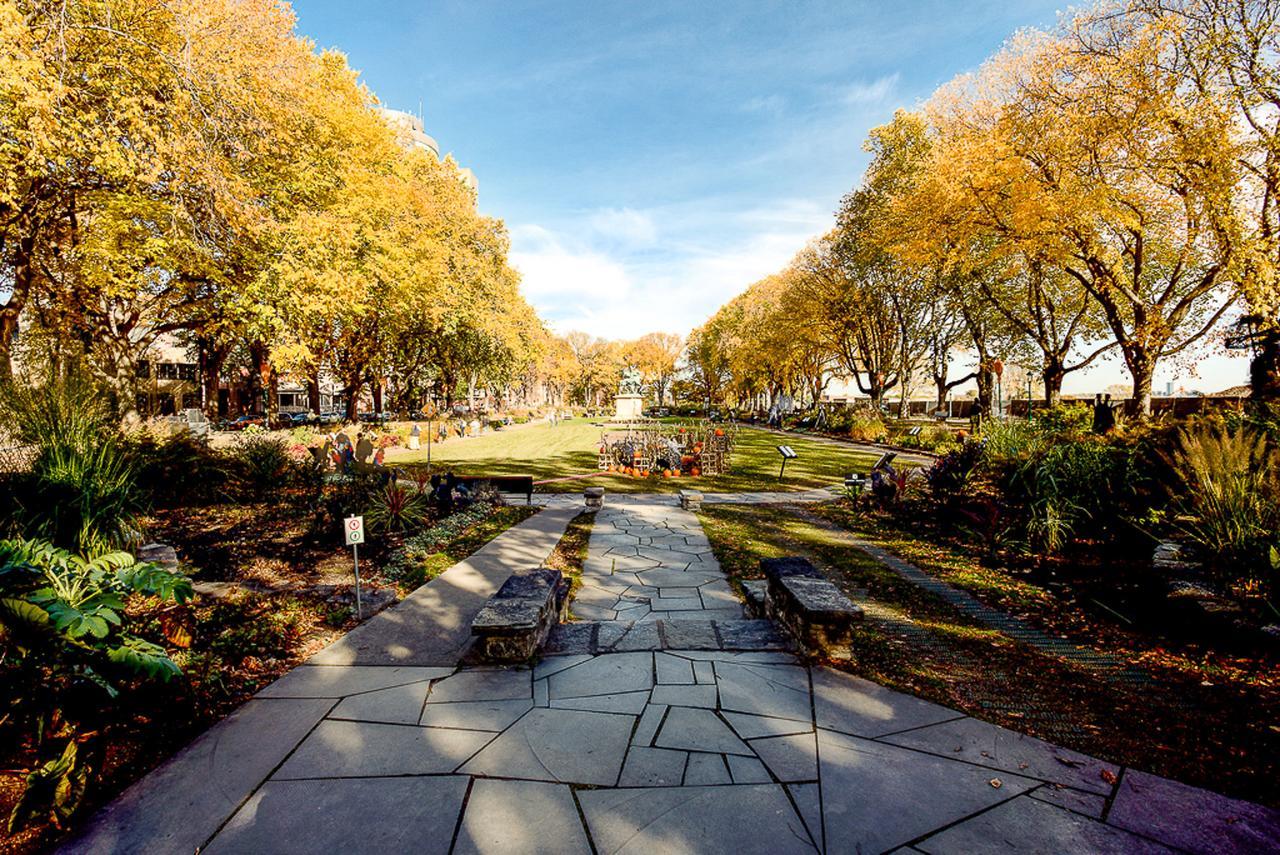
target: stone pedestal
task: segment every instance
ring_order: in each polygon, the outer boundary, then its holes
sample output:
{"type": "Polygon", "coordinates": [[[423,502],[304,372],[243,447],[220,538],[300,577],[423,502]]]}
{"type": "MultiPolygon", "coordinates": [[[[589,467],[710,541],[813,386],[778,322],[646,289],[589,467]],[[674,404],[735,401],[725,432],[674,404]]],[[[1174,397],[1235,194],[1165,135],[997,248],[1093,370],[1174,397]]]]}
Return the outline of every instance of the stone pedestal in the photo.
{"type": "Polygon", "coordinates": [[[595,486],[585,488],[584,493],[584,502],[587,510],[596,511],[602,508],[604,499],[605,491],[604,487],[595,486]]]}
{"type": "Polygon", "coordinates": [[[617,394],[615,398],[615,409],[614,420],[627,421],[642,418],[643,412],[643,396],[639,394],[617,394]]]}

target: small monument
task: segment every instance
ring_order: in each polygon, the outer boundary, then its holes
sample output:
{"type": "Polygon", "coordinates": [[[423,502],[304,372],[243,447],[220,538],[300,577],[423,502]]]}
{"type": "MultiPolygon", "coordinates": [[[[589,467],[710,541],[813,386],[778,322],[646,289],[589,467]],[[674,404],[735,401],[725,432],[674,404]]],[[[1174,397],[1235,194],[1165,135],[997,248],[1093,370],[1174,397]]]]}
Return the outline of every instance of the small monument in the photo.
{"type": "Polygon", "coordinates": [[[615,395],[615,412],[613,420],[618,421],[629,421],[641,418],[643,414],[643,404],[642,383],[639,371],[630,365],[623,370],[619,388],[619,392],[615,395]]]}

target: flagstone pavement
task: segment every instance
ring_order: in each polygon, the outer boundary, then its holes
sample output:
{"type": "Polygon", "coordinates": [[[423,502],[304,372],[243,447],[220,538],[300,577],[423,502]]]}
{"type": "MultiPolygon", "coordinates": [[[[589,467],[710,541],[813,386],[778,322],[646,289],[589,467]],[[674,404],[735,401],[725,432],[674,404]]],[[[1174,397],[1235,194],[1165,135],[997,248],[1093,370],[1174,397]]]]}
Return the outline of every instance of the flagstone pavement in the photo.
{"type": "Polygon", "coordinates": [[[1082,755],[832,669],[799,662],[768,622],[744,619],[692,513],[637,497],[601,511],[591,538],[582,592],[572,608],[580,621],[560,628],[535,666],[511,668],[396,664],[307,664],[294,669],[107,807],[65,851],[210,853],[416,852],[605,853],[679,852],[770,853],[813,852],[1280,852],[1280,816],[1274,811],[1082,755]]]}

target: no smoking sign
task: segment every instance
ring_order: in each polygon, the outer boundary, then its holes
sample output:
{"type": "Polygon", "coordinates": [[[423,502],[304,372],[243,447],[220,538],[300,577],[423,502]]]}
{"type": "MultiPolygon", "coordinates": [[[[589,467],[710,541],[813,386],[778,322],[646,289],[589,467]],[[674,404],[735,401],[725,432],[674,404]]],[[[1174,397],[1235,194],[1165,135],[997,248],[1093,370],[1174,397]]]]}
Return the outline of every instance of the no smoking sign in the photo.
{"type": "Polygon", "coordinates": [[[362,516],[353,516],[345,519],[344,523],[345,543],[352,546],[364,543],[364,525],[362,516]]]}

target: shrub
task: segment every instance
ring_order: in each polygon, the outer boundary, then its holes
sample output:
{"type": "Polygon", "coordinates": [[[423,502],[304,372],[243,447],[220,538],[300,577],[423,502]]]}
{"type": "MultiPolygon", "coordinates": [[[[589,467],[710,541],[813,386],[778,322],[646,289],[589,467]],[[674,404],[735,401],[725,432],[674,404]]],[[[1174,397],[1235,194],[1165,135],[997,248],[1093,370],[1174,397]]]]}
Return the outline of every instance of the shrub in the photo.
{"type": "Polygon", "coordinates": [[[1260,431],[1245,426],[1233,430],[1217,419],[1196,422],[1179,431],[1165,457],[1180,488],[1174,500],[1175,508],[1185,517],[1178,527],[1195,544],[1220,582],[1227,586],[1243,582],[1273,582],[1274,569],[1269,558],[1280,522],[1280,486],[1276,450],[1260,431]]]}
{"type": "Polygon", "coordinates": [[[15,382],[0,388],[0,419],[10,435],[37,448],[30,471],[12,480],[12,509],[19,529],[29,535],[49,539],[59,546],[84,551],[101,551],[126,545],[138,539],[139,516],[144,508],[143,497],[137,488],[135,467],[124,451],[104,392],[78,369],[73,367],[34,383],[15,382]]]}
{"type": "Polygon", "coordinates": [[[927,451],[936,452],[954,448],[959,441],[954,433],[946,427],[939,425],[928,425],[923,427],[917,439],[917,445],[927,451]]]}
{"type": "Polygon", "coordinates": [[[41,449],[61,448],[85,451],[114,436],[116,423],[104,390],[76,365],[61,372],[52,371],[45,377],[16,379],[12,383],[0,385],[0,423],[18,442],[37,446],[41,449]]]}
{"type": "Polygon", "coordinates": [[[981,437],[988,459],[997,462],[1018,461],[1042,450],[1048,444],[1046,435],[1037,429],[1034,423],[1023,420],[998,420],[992,419],[984,422],[981,437]]]}
{"type": "Polygon", "coordinates": [[[1039,443],[1036,451],[1007,469],[1003,486],[1007,497],[1026,511],[1027,541],[1034,547],[1049,553],[1060,551],[1080,523],[1087,519],[1094,521],[1093,534],[1102,535],[1116,528],[1126,512],[1125,501],[1132,492],[1133,481],[1130,477],[1129,456],[1127,449],[1098,440],[1059,440],[1039,443]]]}
{"type": "MultiPolygon", "coordinates": [[[[384,473],[372,472],[356,472],[338,477],[326,483],[322,474],[318,474],[317,495],[314,505],[314,514],[310,531],[314,536],[331,537],[346,516],[364,514],[377,500],[377,495],[385,485],[384,473]]],[[[320,473],[319,467],[314,467],[316,472],[320,473]]]]}
{"type": "Polygon", "coordinates": [[[207,442],[186,432],[180,432],[169,436],[135,435],[127,440],[126,449],[137,470],[137,483],[142,493],[156,506],[169,507],[213,502],[225,495],[229,479],[228,462],[209,448],[207,442]]]}
{"type": "Polygon", "coordinates": [[[47,539],[60,546],[86,552],[99,552],[137,544],[141,539],[140,517],[145,507],[144,498],[137,485],[137,471],[127,453],[116,441],[108,439],[91,448],[80,450],[62,446],[48,448],[39,453],[28,478],[19,480],[17,497],[20,526],[27,536],[47,539]]]}
{"type": "Polygon", "coordinates": [[[229,451],[227,457],[232,474],[232,480],[237,492],[244,497],[255,500],[262,500],[281,488],[289,485],[296,473],[296,464],[290,453],[287,439],[260,431],[252,432],[246,429],[229,451]]]}
{"type": "Polygon", "coordinates": [[[869,442],[882,442],[888,437],[888,430],[880,414],[873,410],[863,407],[858,407],[845,410],[841,412],[841,430],[854,440],[869,442]]]}
{"type": "Polygon", "coordinates": [[[7,710],[16,717],[8,724],[26,729],[47,761],[27,777],[26,787],[9,818],[10,834],[41,815],[64,821],[78,806],[99,755],[96,737],[113,700],[136,679],[169,679],[180,672],[163,648],[131,631],[124,606],[128,597],[141,595],[182,604],[193,595],[190,580],[150,564],[139,564],[128,553],[114,552],[91,558],[57,548],[46,541],[0,540],[0,639],[5,644],[0,666],[7,710]]]}
{"type": "Polygon", "coordinates": [[[958,449],[947,453],[925,472],[925,478],[936,499],[946,502],[951,502],[965,493],[982,459],[984,451],[980,443],[968,440],[958,449]]]}
{"type": "Polygon", "coordinates": [[[373,500],[365,514],[372,529],[385,532],[402,532],[420,527],[429,518],[429,507],[426,497],[416,490],[393,481],[373,494],[373,500]]]}
{"type": "Polygon", "coordinates": [[[1092,426],[1093,409],[1082,402],[1061,402],[1050,407],[1032,411],[1031,422],[1034,428],[1042,434],[1058,437],[1080,438],[1089,433],[1092,426]]]}

